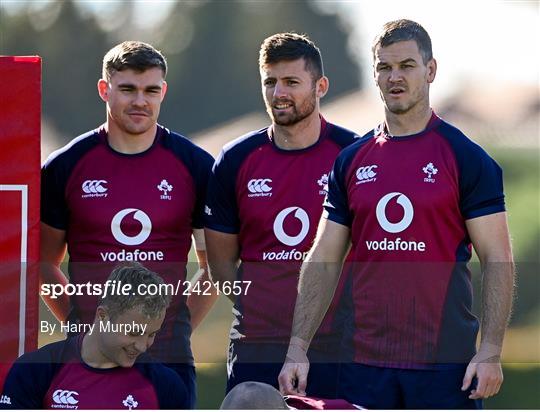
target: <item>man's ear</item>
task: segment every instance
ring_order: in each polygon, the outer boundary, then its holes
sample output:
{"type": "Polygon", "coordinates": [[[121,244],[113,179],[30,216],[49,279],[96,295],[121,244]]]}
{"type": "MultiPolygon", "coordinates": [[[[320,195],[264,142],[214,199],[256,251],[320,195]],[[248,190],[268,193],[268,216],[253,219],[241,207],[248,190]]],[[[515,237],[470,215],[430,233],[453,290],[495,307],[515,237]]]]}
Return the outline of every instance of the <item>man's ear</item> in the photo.
{"type": "Polygon", "coordinates": [[[325,96],[328,91],[329,87],[329,80],[326,76],[322,76],[321,78],[317,80],[316,87],[316,93],[318,98],[321,98],[325,96]]]}
{"type": "Polygon", "coordinates": [[[100,321],[105,322],[108,320],[110,320],[110,317],[108,311],[106,307],[101,305],[97,307],[96,312],[96,319],[100,321]]]}
{"type": "Polygon", "coordinates": [[[104,79],[99,79],[97,85],[98,93],[100,97],[104,102],[108,102],[109,85],[107,81],[104,79]]]}
{"type": "Polygon", "coordinates": [[[164,98],[168,89],[168,86],[166,81],[163,81],[162,85],[161,100],[163,101],[164,98]]]}
{"type": "Polygon", "coordinates": [[[436,75],[437,67],[437,63],[435,59],[433,57],[427,64],[427,70],[428,68],[427,77],[428,75],[427,79],[428,83],[432,83],[434,80],[436,75]]]}

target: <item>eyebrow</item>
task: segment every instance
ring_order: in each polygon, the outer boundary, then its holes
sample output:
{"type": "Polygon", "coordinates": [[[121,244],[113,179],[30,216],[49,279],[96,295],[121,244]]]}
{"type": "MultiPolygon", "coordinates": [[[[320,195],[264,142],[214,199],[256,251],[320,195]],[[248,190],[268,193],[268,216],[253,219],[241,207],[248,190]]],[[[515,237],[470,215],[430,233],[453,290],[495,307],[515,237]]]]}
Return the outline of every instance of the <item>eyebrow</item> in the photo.
{"type": "MultiPolygon", "coordinates": [[[[136,88],[135,84],[131,83],[121,83],[116,87],[120,88],[131,89],[136,89],[136,88]]],[[[160,90],[163,88],[159,85],[150,85],[146,87],[145,86],[145,90],[160,90]]]]}

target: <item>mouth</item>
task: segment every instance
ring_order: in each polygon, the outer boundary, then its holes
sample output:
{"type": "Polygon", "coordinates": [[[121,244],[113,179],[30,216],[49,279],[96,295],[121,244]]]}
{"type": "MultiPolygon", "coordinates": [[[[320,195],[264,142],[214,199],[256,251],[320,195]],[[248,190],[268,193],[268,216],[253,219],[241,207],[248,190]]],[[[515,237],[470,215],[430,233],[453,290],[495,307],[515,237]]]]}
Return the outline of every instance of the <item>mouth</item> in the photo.
{"type": "Polygon", "coordinates": [[[393,87],[389,90],[389,94],[393,96],[399,96],[405,93],[405,89],[402,87],[393,87]]]}
{"type": "Polygon", "coordinates": [[[137,111],[131,111],[127,113],[129,116],[140,117],[148,117],[149,115],[149,113],[137,111]]]}
{"type": "Polygon", "coordinates": [[[293,105],[293,104],[289,102],[282,102],[280,103],[274,103],[272,107],[276,110],[286,110],[294,106],[293,105]]]}
{"type": "Polygon", "coordinates": [[[133,360],[137,358],[140,354],[138,351],[134,351],[125,349],[123,349],[125,352],[128,359],[133,360]]]}

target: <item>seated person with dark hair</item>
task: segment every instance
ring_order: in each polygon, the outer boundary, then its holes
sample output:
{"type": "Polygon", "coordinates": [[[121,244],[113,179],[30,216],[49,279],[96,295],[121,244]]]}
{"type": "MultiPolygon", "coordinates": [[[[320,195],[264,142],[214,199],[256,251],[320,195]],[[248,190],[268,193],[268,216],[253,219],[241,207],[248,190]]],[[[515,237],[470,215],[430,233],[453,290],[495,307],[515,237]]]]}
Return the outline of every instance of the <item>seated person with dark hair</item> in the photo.
{"type": "Polygon", "coordinates": [[[185,385],[175,372],[154,361],[145,353],[152,344],[157,333],[161,328],[171,296],[144,294],[149,285],[162,285],[163,279],[136,262],[114,269],[108,279],[110,285],[129,285],[130,293],[108,293],[102,297],[97,308],[94,323],[80,326],[85,333],[43,347],[37,351],[25,354],[15,361],[7,376],[2,393],[0,409],[185,409],[189,407],[185,385]]]}

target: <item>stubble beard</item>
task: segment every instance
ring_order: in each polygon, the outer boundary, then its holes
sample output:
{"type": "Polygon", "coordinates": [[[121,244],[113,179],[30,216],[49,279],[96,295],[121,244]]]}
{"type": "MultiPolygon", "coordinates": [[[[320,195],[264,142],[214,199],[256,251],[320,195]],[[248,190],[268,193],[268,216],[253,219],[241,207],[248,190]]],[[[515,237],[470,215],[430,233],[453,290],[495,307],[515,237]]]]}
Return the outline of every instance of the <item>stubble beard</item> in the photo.
{"type": "Polygon", "coordinates": [[[314,90],[311,96],[305,99],[299,107],[293,104],[292,113],[280,116],[275,114],[271,106],[267,108],[267,112],[268,112],[271,118],[274,123],[280,126],[291,126],[296,124],[300,122],[311,115],[314,111],[316,106],[316,94],[314,90]]]}

